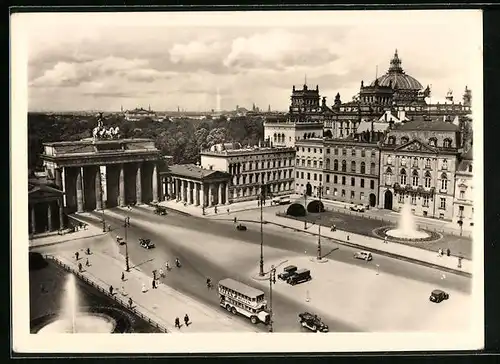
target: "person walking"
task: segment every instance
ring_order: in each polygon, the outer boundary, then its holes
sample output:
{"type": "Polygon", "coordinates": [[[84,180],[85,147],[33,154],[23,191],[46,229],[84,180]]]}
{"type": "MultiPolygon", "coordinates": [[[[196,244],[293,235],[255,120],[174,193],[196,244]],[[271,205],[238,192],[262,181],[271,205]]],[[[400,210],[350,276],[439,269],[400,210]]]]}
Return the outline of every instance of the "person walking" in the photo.
{"type": "Polygon", "coordinates": [[[86,264],[85,264],[88,268],[90,265],[88,258],[86,260],[86,264]]]}
{"type": "Polygon", "coordinates": [[[384,243],[387,244],[388,243],[387,238],[387,236],[385,236],[384,239],[384,243]]]}
{"type": "Polygon", "coordinates": [[[114,289],[112,285],[111,284],[109,288],[109,292],[112,296],[113,295],[113,291],[114,289]]]}
{"type": "Polygon", "coordinates": [[[448,248],[447,247],[446,254],[449,258],[451,254],[451,250],[448,248]]]}
{"type": "Polygon", "coordinates": [[[350,236],[348,234],[347,236],[347,241],[351,240],[350,239],[350,236]]]}
{"type": "Polygon", "coordinates": [[[77,252],[79,251],[75,252],[75,258],[77,262],[79,259],[79,252],[77,252]]]}
{"type": "Polygon", "coordinates": [[[133,302],[132,298],[129,298],[128,301],[129,308],[132,308],[133,306],[133,302]]]}
{"type": "Polygon", "coordinates": [[[214,206],[214,213],[217,214],[218,212],[217,206],[214,206]]]}
{"type": "Polygon", "coordinates": [[[155,289],[156,289],[156,281],[154,278],[152,281],[152,288],[155,289]]]}
{"type": "Polygon", "coordinates": [[[78,265],[79,272],[82,272],[83,268],[82,269],[82,265],[80,262],[78,265]]]}
{"type": "Polygon", "coordinates": [[[86,253],[87,255],[91,255],[90,248],[87,248],[86,253]]]}
{"type": "Polygon", "coordinates": [[[189,316],[186,314],[185,313],[184,320],[186,327],[189,326],[189,316]]]}
{"type": "Polygon", "coordinates": [[[235,224],[237,221],[237,217],[235,216],[233,220],[235,224]]]}
{"type": "Polygon", "coordinates": [[[145,283],[142,283],[142,290],[141,288],[142,293],[146,293],[147,291],[147,289],[145,283]]]}
{"type": "Polygon", "coordinates": [[[123,271],[121,275],[121,280],[124,281],[125,280],[125,276],[123,271]]]}
{"type": "Polygon", "coordinates": [[[180,329],[180,321],[178,317],[176,317],[175,322],[175,327],[179,329],[180,329]]]}

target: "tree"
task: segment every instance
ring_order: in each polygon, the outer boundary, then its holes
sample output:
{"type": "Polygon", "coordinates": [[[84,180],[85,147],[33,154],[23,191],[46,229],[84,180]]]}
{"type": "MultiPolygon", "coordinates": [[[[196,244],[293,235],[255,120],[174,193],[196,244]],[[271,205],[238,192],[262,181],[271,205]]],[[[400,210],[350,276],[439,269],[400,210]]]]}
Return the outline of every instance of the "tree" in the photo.
{"type": "Polygon", "coordinates": [[[202,127],[198,129],[197,129],[195,133],[195,137],[197,146],[199,148],[204,147],[206,144],[207,138],[209,134],[208,130],[206,128],[202,127]]]}
{"type": "Polygon", "coordinates": [[[207,146],[210,147],[217,144],[224,143],[226,139],[227,134],[227,130],[224,128],[216,128],[211,130],[206,139],[207,146]]]}
{"type": "Polygon", "coordinates": [[[298,217],[302,216],[302,217],[306,215],[306,211],[303,205],[296,203],[294,203],[289,206],[286,214],[291,216],[298,217]]]}

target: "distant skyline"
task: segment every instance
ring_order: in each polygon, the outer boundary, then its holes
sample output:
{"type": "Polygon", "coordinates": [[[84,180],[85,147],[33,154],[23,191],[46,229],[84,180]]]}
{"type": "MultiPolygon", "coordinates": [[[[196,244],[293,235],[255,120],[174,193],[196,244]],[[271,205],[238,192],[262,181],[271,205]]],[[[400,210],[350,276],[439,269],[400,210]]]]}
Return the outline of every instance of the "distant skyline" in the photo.
{"type": "Polygon", "coordinates": [[[336,92],[340,93],[342,101],[349,101],[358,92],[361,81],[368,84],[388,70],[390,60],[397,48],[404,71],[420,81],[423,86],[432,84],[432,102],[443,101],[448,90],[452,89],[456,103],[460,102],[466,84],[472,89],[473,97],[478,93],[477,75],[482,73],[482,30],[481,13],[477,11],[447,11],[307,12],[270,13],[266,12],[222,13],[158,13],[18,14],[23,22],[28,55],[28,107],[30,111],[79,111],[90,110],[117,111],[151,106],[153,110],[177,110],[202,111],[214,109],[233,110],[237,105],[250,109],[253,103],[262,109],[287,110],[293,85],[302,87],[306,76],[309,88],[319,86],[321,95],[326,96],[328,105],[332,105],[336,92]]]}

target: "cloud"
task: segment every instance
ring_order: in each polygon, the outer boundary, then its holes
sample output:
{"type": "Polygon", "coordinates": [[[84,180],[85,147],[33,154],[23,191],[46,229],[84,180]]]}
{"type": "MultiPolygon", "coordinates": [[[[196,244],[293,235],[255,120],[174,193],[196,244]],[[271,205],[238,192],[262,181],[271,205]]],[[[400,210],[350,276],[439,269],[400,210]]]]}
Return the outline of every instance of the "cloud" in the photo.
{"type": "Polygon", "coordinates": [[[198,41],[194,41],[184,44],[175,43],[169,52],[171,61],[174,63],[179,63],[183,62],[188,63],[196,63],[203,62],[215,58],[219,58],[224,46],[221,42],[206,43],[198,41]]]}

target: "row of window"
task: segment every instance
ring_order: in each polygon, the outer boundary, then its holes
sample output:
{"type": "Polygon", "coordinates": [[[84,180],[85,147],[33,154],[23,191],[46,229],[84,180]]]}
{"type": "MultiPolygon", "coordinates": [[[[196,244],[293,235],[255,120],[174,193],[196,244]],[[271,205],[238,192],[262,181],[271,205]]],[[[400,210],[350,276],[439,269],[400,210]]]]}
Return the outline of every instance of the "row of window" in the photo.
{"type": "Polygon", "coordinates": [[[270,172],[266,172],[245,174],[238,177],[237,176],[233,177],[234,184],[246,184],[248,179],[248,183],[259,183],[264,182],[265,177],[267,176],[267,181],[272,181],[290,178],[293,178],[293,169],[288,169],[286,170],[282,170],[270,172]]]}
{"type": "MultiPolygon", "coordinates": [[[[234,187],[233,192],[233,196],[238,197],[257,196],[260,192],[260,188],[257,186],[253,186],[255,187],[234,187]]],[[[281,183],[271,184],[270,186],[271,192],[279,192],[288,191],[292,188],[292,184],[291,182],[287,182],[285,183],[281,183]]]]}
{"type": "MultiPolygon", "coordinates": [[[[421,199],[422,199],[421,207],[429,207],[429,202],[433,199],[428,196],[423,195],[421,199]]],[[[446,209],[446,198],[440,198],[440,202],[439,207],[441,209],[446,209]]],[[[411,195],[410,198],[410,203],[413,205],[417,205],[417,196],[415,195],[411,195]]],[[[400,194],[398,198],[398,202],[401,204],[405,204],[405,196],[401,194],[400,194]]]]}
{"type": "MultiPolygon", "coordinates": [[[[304,177],[307,177],[307,181],[311,179],[311,173],[307,173],[296,171],[296,178],[304,179],[304,177]]],[[[322,182],[322,174],[313,173],[313,181],[317,181],[319,176],[319,181],[322,182]]],[[[359,182],[359,187],[365,188],[365,179],[360,177],[359,182]]],[[[339,184],[339,176],[333,174],[333,184],[339,184]]],[[[356,180],[353,176],[350,179],[350,185],[355,188],[356,185],[356,180]]],[[[347,182],[346,176],[341,176],[340,180],[342,185],[346,185],[346,180],[347,182]]],[[[375,180],[370,180],[370,189],[375,189],[375,180]]],[[[330,174],[326,174],[326,183],[331,183],[331,178],[330,174]]]]}
{"type": "MultiPolygon", "coordinates": [[[[413,170],[411,177],[411,185],[417,188],[420,184],[420,179],[419,174],[417,170],[413,170]]],[[[407,178],[407,174],[405,169],[401,169],[399,176],[399,182],[401,185],[405,185],[409,184],[410,179],[407,178]]],[[[440,177],[441,190],[447,190],[448,186],[448,179],[446,173],[442,173],[440,177]]],[[[430,172],[426,171],[423,179],[424,183],[423,186],[427,188],[431,188],[431,181],[432,177],[430,172]]],[[[389,166],[386,171],[385,177],[386,181],[386,185],[392,185],[392,170],[389,166]]]]}
{"type": "MultiPolygon", "coordinates": [[[[448,138],[443,139],[442,147],[445,148],[451,148],[452,146],[452,139],[448,138]]],[[[428,139],[428,144],[432,146],[437,147],[437,138],[433,137],[428,139]]],[[[391,145],[395,145],[396,143],[396,137],[391,135],[388,139],[388,144],[391,145]]],[[[405,136],[404,136],[400,138],[400,144],[403,145],[409,142],[409,137],[405,136]]]]}
{"type": "MultiPolygon", "coordinates": [[[[412,167],[419,167],[419,158],[415,156],[412,160],[409,156],[408,159],[411,160],[412,167]]],[[[441,169],[445,169],[444,170],[448,169],[448,163],[447,159],[443,159],[441,165],[441,169]]],[[[401,156],[400,159],[400,165],[405,166],[407,166],[407,159],[405,156],[401,156]]],[[[431,167],[431,159],[426,157],[424,167],[430,169],[431,167]]],[[[393,157],[389,154],[386,159],[386,164],[391,165],[393,164],[393,157]]]]}
{"type": "MultiPolygon", "coordinates": [[[[279,160],[256,162],[248,162],[248,170],[255,170],[253,169],[259,170],[259,162],[260,164],[260,169],[264,169],[267,164],[267,169],[272,168],[278,168],[287,166],[287,160],[288,162],[288,166],[293,166],[293,158],[286,158],[288,159],[279,160]]],[[[235,163],[229,164],[229,173],[234,174],[238,174],[246,170],[247,163],[243,162],[244,163],[235,163]]]]}
{"type": "MultiPolygon", "coordinates": [[[[322,154],[323,151],[322,148],[314,148],[308,147],[306,152],[311,153],[311,149],[314,153],[318,153],[322,154]]],[[[351,156],[357,156],[357,149],[353,148],[350,152],[351,156]]],[[[345,156],[348,154],[348,149],[344,148],[340,150],[342,150],[342,155],[345,156]]],[[[339,155],[339,148],[333,148],[333,154],[335,155],[339,155]]],[[[361,157],[365,157],[366,155],[366,151],[365,149],[361,149],[361,157]]],[[[296,147],[296,150],[300,152],[300,148],[302,152],[305,152],[305,147],[296,147]]],[[[374,149],[371,152],[371,157],[374,158],[376,157],[376,153],[374,149]]],[[[326,148],[326,154],[330,154],[331,152],[331,148],[326,148]]]]}

